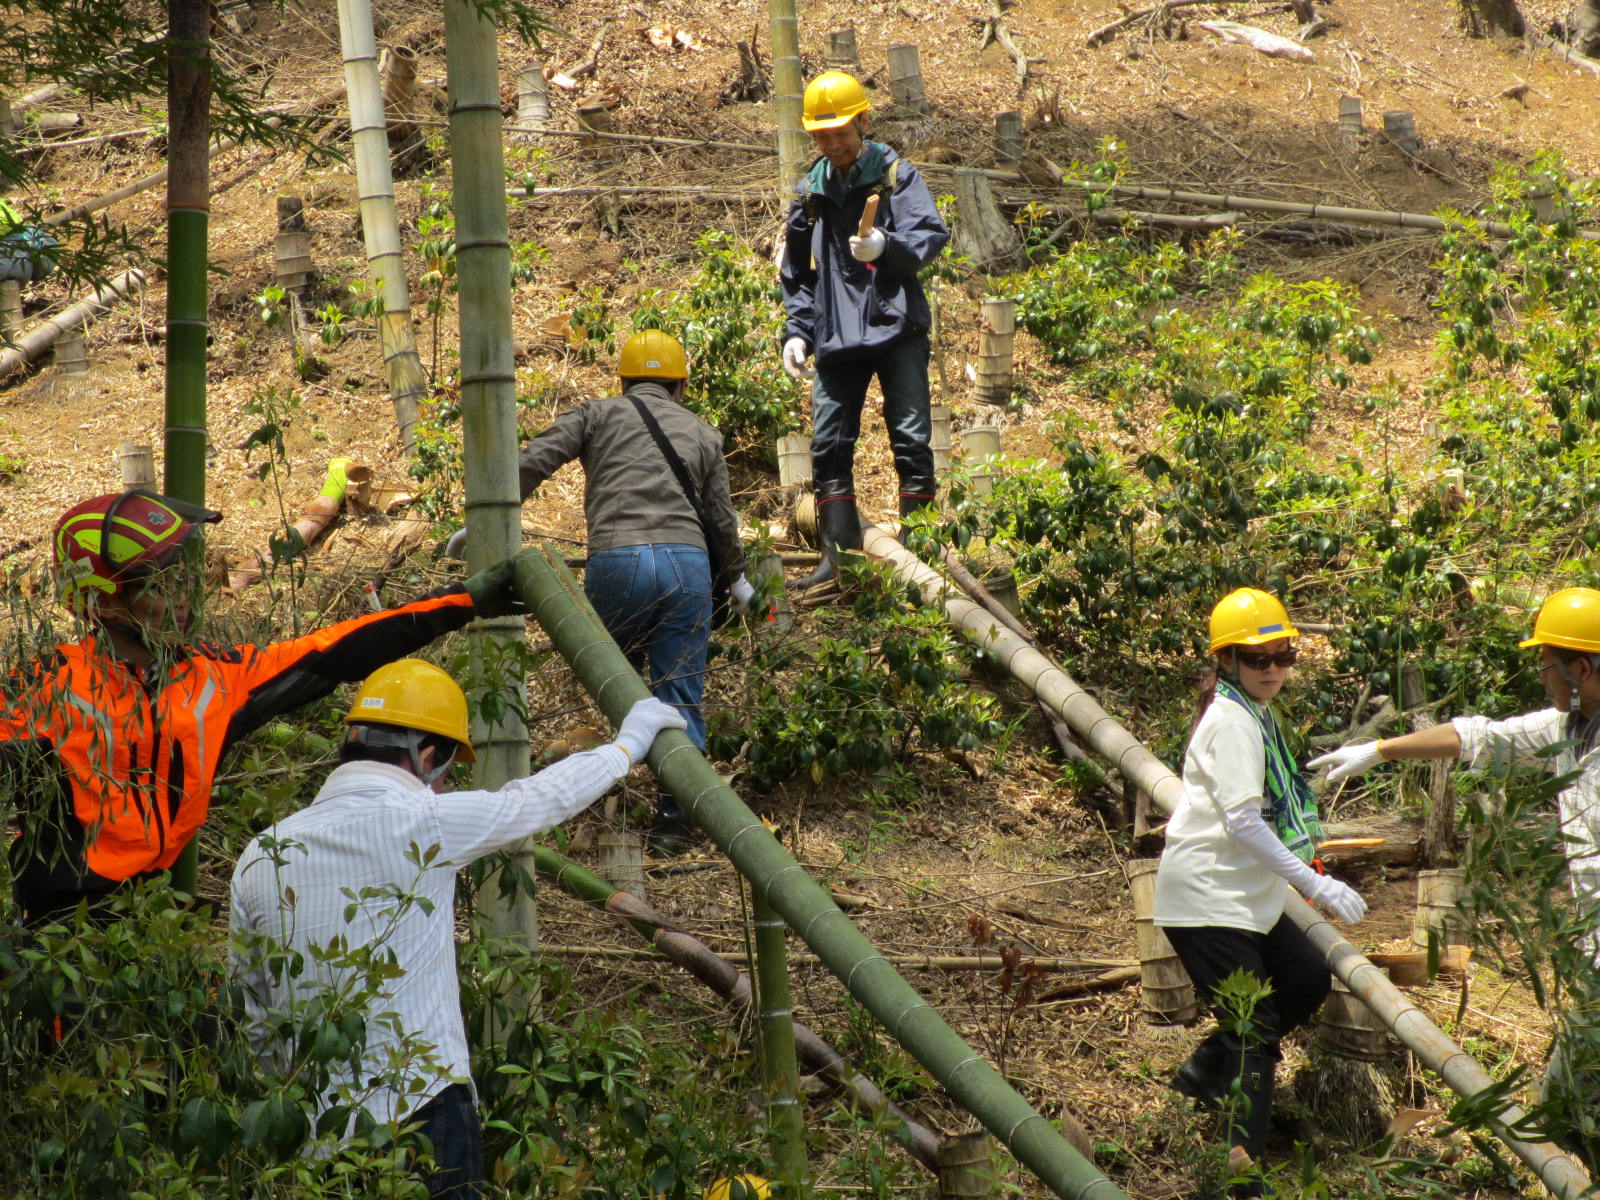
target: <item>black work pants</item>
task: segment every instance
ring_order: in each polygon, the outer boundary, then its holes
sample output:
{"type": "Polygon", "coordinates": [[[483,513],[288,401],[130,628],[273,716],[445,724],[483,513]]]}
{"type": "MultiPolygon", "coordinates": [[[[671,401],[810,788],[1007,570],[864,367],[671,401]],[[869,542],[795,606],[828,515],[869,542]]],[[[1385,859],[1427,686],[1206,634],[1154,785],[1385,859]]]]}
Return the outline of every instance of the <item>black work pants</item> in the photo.
{"type": "MultiPolygon", "coordinates": [[[[1253,1012],[1255,1047],[1275,1060],[1281,1057],[1279,1045],[1284,1035],[1313,1018],[1331,988],[1331,974],[1307,936],[1284,914],[1267,934],[1224,927],[1162,927],[1202,998],[1212,1005],[1220,1026],[1206,1040],[1218,1042],[1229,1055],[1228,1062],[1237,1063],[1246,1045],[1232,1027],[1228,1014],[1217,1009],[1213,998],[1220,982],[1239,969],[1272,986],[1272,992],[1258,1001],[1253,1012]]],[[[1303,902],[1291,895],[1289,904],[1303,902]]]]}

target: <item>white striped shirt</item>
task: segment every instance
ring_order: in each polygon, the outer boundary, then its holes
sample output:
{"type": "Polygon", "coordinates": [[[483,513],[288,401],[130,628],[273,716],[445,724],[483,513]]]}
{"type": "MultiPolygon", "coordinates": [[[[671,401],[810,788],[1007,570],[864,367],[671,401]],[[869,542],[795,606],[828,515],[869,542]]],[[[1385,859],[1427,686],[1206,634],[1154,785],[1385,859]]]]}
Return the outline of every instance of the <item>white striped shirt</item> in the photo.
{"type": "Polygon", "coordinates": [[[332,772],[311,805],[268,828],[245,848],[230,882],[234,969],[243,984],[251,1040],[258,1054],[280,1075],[294,1069],[296,1047],[275,1037],[270,1026],[288,1015],[295,1024],[327,1025],[320,1014],[363,1001],[367,1043],[357,1073],[347,1059],[330,1063],[332,1083],[322,1102],[362,1105],[379,1123],[403,1116],[455,1081],[471,1085],[469,1053],[460,1006],[454,939],[456,869],[570,818],[605,792],[630,769],[627,752],[613,744],[572,756],[533,776],[511,782],[497,791],[464,791],[438,795],[404,769],[373,762],[344,763],[332,772]],[[361,962],[392,963],[398,970],[389,979],[371,975],[361,962]]]}

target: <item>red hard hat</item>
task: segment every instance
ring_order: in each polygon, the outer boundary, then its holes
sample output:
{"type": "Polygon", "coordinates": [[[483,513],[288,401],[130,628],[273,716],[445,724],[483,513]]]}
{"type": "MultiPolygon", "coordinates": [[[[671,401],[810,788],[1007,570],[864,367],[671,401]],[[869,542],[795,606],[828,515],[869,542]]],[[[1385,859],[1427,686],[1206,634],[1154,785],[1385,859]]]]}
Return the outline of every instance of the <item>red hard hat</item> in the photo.
{"type": "Polygon", "coordinates": [[[92,589],[114,596],[124,583],[131,582],[166,564],[199,526],[221,520],[219,512],[140,489],[110,493],[89,499],[68,510],[57,523],[54,535],[54,568],[64,596],[92,589]]]}

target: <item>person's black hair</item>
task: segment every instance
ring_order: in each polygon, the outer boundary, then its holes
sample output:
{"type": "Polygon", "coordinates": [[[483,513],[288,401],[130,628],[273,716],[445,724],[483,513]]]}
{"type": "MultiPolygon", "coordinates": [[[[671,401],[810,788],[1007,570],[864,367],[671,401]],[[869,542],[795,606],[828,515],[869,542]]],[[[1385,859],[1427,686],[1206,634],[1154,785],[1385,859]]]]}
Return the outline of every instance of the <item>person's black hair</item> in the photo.
{"type": "MultiPolygon", "coordinates": [[[[347,740],[340,745],[339,764],[361,761],[379,762],[405,769],[411,769],[410,753],[403,747],[375,745],[347,740]]],[[[459,744],[453,739],[441,735],[429,733],[422,736],[418,746],[419,753],[429,747],[434,747],[440,756],[447,756],[459,749],[459,744]]]]}
{"type": "Polygon", "coordinates": [[[1600,674],[1600,655],[1593,652],[1551,645],[1549,649],[1563,666],[1569,668],[1577,661],[1586,661],[1593,672],[1600,674]]]}

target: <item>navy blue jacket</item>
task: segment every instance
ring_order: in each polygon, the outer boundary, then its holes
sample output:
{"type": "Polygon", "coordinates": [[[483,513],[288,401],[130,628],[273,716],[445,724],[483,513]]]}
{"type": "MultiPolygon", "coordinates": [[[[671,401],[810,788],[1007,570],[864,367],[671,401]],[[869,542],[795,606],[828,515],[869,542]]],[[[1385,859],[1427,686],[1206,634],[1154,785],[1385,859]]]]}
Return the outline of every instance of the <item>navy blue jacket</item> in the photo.
{"type": "Polygon", "coordinates": [[[799,196],[790,209],[780,276],[787,315],[783,340],[797,335],[805,340],[819,365],[867,356],[910,334],[926,331],[932,321],[929,306],[917,273],[939,255],[951,236],[922,177],[910,163],[900,159],[892,194],[881,198],[875,225],[886,233],[886,249],[871,267],[851,257],[848,241],[856,232],[867,199],[898,157],[892,147],[869,141],[843,184],[826,159],[819,159],[795,190],[799,196]],[[814,223],[806,214],[808,192],[816,215],[814,223]]]}

